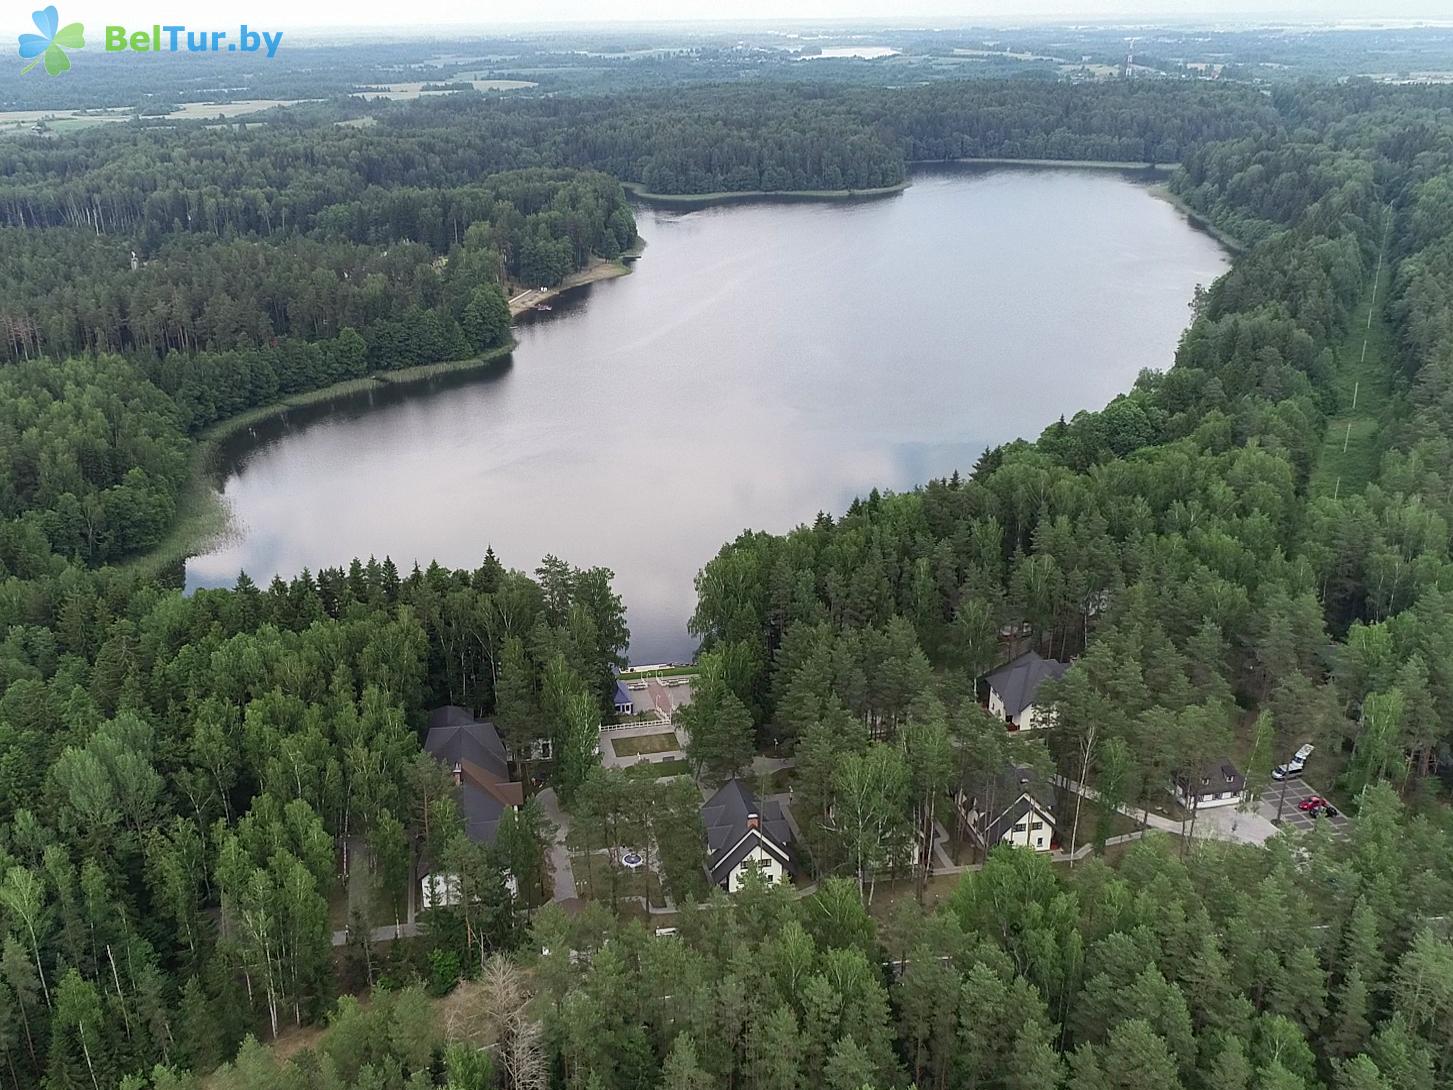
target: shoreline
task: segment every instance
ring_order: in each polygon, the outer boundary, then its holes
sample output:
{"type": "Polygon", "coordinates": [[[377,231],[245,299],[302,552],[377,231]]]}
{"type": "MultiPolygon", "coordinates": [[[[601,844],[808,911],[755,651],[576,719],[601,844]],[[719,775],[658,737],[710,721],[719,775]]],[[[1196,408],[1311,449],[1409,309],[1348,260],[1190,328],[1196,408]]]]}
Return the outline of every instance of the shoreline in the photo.
{"type": "Polygon", "coordinates": [[[222,442],[260,423],[284,415],[289,411],[359,392],[424,381],[440,375],[482,368],[510,354],[518,344],[512,336],[508,343],[471,358],[376,372],[287,397],[214,423],[194,436],[187,479],[177,493],[176,512],[169,531],[156,546],[121,561],[118,566],[154,577],[170,566],[182,563],[205,548],[223,542],[232,527],[231,513],[219,488],[217,459],[222,442]]]}
{"type": "MultiPolygon", "coordinates": [[[[507,343],[473,357],[391,370],[382,370],[290,396],[213,423],[194,436],[188,475],[177,495],[176,510],[170,528],[158,545],[119,562],[121,567],[154,576],[223,541],[232,529],[232,515],[219,488],[217,459],[221,442],[258,424],[283,415],[289,411],[355,393],[424,381],[435,377],[485,367],[510,354],[519,343],[512,335],[507,343]]],[[[632,246],[617,260],[597,259],[593,264],[566,277],[560,284],[543,292],[533,292],[529,302],[509,301],[512,322],[536,304],[586,285],[627,275],[632,271],[629,263],[644,252],[646,241],[638,236],[632,246]]]]}
{"type": "Polygon", "coordinates": [[[290,410],[330,400],[337,397],[385,386],[426,380],[439,374],[476,368],[493,362],[512,352],[518,343],[512,336],[510,341],[473,357],[455,361],[445,361],[389,370],[377,370],[366,375],[295,394],[271,403],[251,409],[211,424],[195,436],[198,445],[214,444],[264,421],[284,414],[290,410]]]}
{"type": "Polygon", "coordinates": [[[942,165],[962,165],[1013,166],[1058,169],[1086,169],[1165,174],[1171,173],[1178,167],[1179,163],[1159,163],[1101,160],[1040,159],[1004,157],[963,158],[915,160],[908,161],[908,167],[942,165]]]}
{"type": "Polygon", "coordinates": [[[597,259],[588,267],[566,276],[557,286],[544,289],[531,289],[518,293],[507,300],[512,320],[544,303],[548,302],[573,289],[587,285],[628,275],[632,270],[627,261],[639,257],[644,248],[645,242],[638,236],[631,250],[625,252],[618,260],[597,259]]]}
{"type": "Polygon", "coordinates": [[[1232,254],[1239,255],[1247,251],[1249,245],[1231,235],[1193,208],[1165,184],[1161,183],[1150,187],[1150,195],[1171,205],[1184,215],[1192,225],[1208,234],[1232,254]]]}
{"type": "MultiPolygon", "coordinates": [[[[224,540],[232,527],[232,517],[219,487],[217,459],[221,442],[260,423],[293,410],[359,392],[423,381],[442,375],[481,368],[511,353],[519,343],[512,336],[507,343],[473,358],[375,372],[259,406],[208,426],[195,436],[188,477],[177,493],[176,510],[169,531],[156,546],[122,561],[120,566],[154,575],[224,540]]],[[[631,195],[649,203],[684,209],[757,201],[845,201],[890,196],[909,188],[911,178],[894,186],[873,190],[754,192],[683,195],[649,194],[638,183],[622,183],[631,195]]],[[[633,261],[641,255],[647,243],[638,235],[633,246],[616,260],[597,258],[590,266],[569,275],[553,288],[528,290],[507,300],[512,322],[539,305],[577,288],[631,274],[633,261]]],[[[1098,161],[985,158],[911,161],[908,166],[965,165],[1009,166],[1170,173],[1178,165],[1098,161]]],[[[1148,187],[1152,195],[1174,206],[1196,228],[1204,231],[1234,255],[1244,252],[1247,247],[1188,206],[1162,182],[1148,187]]]]}
{"type": "Polygon", "coordinates": [[[683,210],[698,210],[721,205],[760,202],[844,202],[881,198],[901,193],[913,184],[911,175],[916,168],[939,166],[966,165],[1058,169],[1085,169],[1166,176],[1178,168],[1179,163],[1156,163],[1128,161],[1015,158],[1011,157],[973,157],[965,158],[906,160],[910,177],[892,186],[862,189],[757,191],[724,191],[695,194],[656,193],[647,190],[641,183],[626,181],[620,182],[631,197],[656,207],[683,210]]]}
{"type": "Polygon", "coordinates": [[[880,198],[894,195],[908,188],[911,182],[906,180],[891,186],[863,189],[768,191],[727,191],[697,194],[661,194],[648,191],[640,183],[628,182],[621,183],[632,197],[650,205],[687,210],[695,210],[713,206],[743,203],[783,201],[818,201],[841,202],[880,198]]]}

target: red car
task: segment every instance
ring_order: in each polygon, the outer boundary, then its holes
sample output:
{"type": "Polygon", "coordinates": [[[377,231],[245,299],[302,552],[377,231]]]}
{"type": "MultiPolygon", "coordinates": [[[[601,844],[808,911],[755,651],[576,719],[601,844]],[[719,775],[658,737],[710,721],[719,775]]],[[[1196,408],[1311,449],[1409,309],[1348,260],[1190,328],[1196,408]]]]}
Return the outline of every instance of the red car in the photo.
{"type": "Polygon", "coordinates": [[[1302,800],[1299,804],[1299,810],[1303,812],[1319,812],[1330,805],[1323,797],[1314,795],[1302,800]]]}

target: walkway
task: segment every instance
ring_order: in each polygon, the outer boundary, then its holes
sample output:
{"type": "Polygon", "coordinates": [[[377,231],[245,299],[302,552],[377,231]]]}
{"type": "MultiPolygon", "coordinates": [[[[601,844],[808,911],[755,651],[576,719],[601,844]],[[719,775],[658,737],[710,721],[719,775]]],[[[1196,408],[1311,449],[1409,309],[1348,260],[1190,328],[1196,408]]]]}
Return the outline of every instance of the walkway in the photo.
{"type": "Polygon", "coordinates": [[[555,903],[577,899],[577,889],[566,841],[570,828],[569,818],[563,811],[553,788],[546,788],[536,796],[546,817],[555,826],[555,834],[550,853],[550,861],[553,874],[554,890],[552,899],[555,903]]]}
{"type": "MultiPolygon", "coordinates": [[[[421,933],[417,922],[410,922],[371,928],[369,932],[370,942],[375,943],[393,941],[397,939],[417,937],[421,933]]],[[[347,945],[348,939],[347,929],[332,932],[331,946],[340,947],[347,945]]]]}
{"type": "MultiPolygon", "coordinates": [[[[404,920],[370,929],[369,936],[371,942],[384,942],[416,936],[421,932],[416,920],[416,899],[418,888],[416,862],[411,855],[407,885],[406,915],[404,920]]],[[[369,866],[365,843],[361,837],[352,837],[346,845],[352,863],[350,874],[358,874],[369,866]]],[[[355,908],[366,914],[368,906],[358,893],[361,883],[350,880],[348,884],[348,896],[350,912],[355,908]]],[[[331,932],[331,945],[335,947],[345,946],[348,941],[348,928],[331,932]]]]}
{"type": "Polygon", "coordinates": [[[795,767],[796,762],[794,758],[782,758],[770,757],[758,754],[753,760],[751,768],[753,774],[757,776],[767,776],[783,769],[795,767]]]}
{"type": "MultiPolygon", "coordinates": [[[[1198,839],[1231,841],[1259,845],[1277,834],[1277,827],[1259,811],[1227,806],[1203,809],[1198,812],[1192,829],[1192,821],[1183,822],[1155,813],[1122,805],[1116,807],[1118,813],[1153,829],[1179,836],[1184,834],[1198,839]]],[[[1091,801],[1099,801],[1099,795],[1094,789],[1056,774],[1052,779],[1058,785],[1091,801]]]]}

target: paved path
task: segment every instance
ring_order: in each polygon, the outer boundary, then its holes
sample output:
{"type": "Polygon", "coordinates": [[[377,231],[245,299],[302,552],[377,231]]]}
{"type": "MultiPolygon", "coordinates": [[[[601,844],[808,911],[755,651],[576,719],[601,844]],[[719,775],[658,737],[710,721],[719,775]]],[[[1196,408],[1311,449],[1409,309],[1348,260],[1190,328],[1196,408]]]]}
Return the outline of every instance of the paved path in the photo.
{"type": "Polygon", "coordinates": [[[770,775],[783,769],[795,767],[795,758],[776,758],[758,754],[754,759],[752,765],[752,772],[758,776],[770,775]]]}
{"type": "Polygon", "coordinates": [[[537,795],[545,816],[555,825],[555,834],[550,854],[554,885],[553,901],[558,902],[576,899],[578,895],[566,841],[570,828],[569,819],[561,807],[553,788],[546,788],[537,795]]]}
{"type": "Polygon", "coordinates": [[[956,866],[945,849],[945,845],[949,840],[949,836],[943,825],[935,820],[931,848],[935,862],[933,866],[933,873],[943,873],[950,870],[956,866]]]}
{"type": "MultiPolygon", "coordinates": [[[[420,933],[420,929],[417,923],[410,922],[394,925],[387,925],[370,929],[370,941],[375,943],[392,941],[402,938],[417,937],[420,933]]],[[[345,946],[348,941],[348,930],[333,931],[331,945],[335,947],[345,946]]]]}
{"type": "MultiPolygon", "coordinates": [[[[1179,836],[1182,828],[1180,822],[1155,813],[1122,804],[1116,807],[1117,812],[1139,823],[1161,831],[1173,833],[1179,836]]],[[[1051,778],[1054,783],[1091,801],[1098,801],[1100,797],[1096,790],[1076,781],[1071,780],[1055,773],[1051,778]]],[[[1073,821],[1073,814],[1066,815],[1066,822],[1073,821]]]]}
{"type": "MultiPolygon", "coordinates": [[[[1154,813],[1121,805],[1116,808],[1119,813],[1153,829],[1179,836],[1184,833],[1197,839],[1225,840],[1256,845],[1262,845],[1279,831],[1259,810],[1229,806],[1202,808],[1196,816],[1193,831],[1191,821],[1183,822],[1154,813]]],[[[1098,791],[1056,774],[1053,778],[1055,783],[1092,801],[1099,800],[1098,791]]]]}
{"type": "MultiPolygon", "coordinates": [[[[375,942],[386,942],[401,938],[417,936],[420,932],[416,919],[416,899],[418,892],[418,878],[416,864],[411,852],[407,885],[407,898],[405,919],[392,924],[370,928],[370,941],[375,942]]],[[[369,864],[365,840],[360,837],[349,838],[346,848],[350,861],[350,875],[358,873],[358,868],[367,868],[369,864]]],[[[348,898],[350,914],[355,907],[366,913],[368,906],[359,892],[363,884],[349,879],[348,886],[348,898]]],[[[331,932],[331,946],[338,947],[346,945],[348,940],[347,928],[331,932]]]]}

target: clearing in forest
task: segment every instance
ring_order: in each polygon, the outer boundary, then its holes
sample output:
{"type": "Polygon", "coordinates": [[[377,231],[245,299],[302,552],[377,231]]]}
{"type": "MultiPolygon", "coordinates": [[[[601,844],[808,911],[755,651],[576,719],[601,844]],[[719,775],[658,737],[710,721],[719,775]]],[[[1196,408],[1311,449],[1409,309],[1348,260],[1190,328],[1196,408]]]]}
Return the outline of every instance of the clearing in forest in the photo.
{"type": "Polygon", "coordinates": [[[1361,490],[1376,474],[1384,444],[1386,412],[1391,395],[1391,373],[1394,363],[1394,344],[1382,308],[1390,277],[1380,261],[1378,272],[1357,310],[1353,327],[1335,347],[1335,370],[1332,386],[1338,402],[1334,414],[1329,420],[1324,441],[1311,475],[1309,490],[1312,496],[1339,496],[1361,490]]]}

